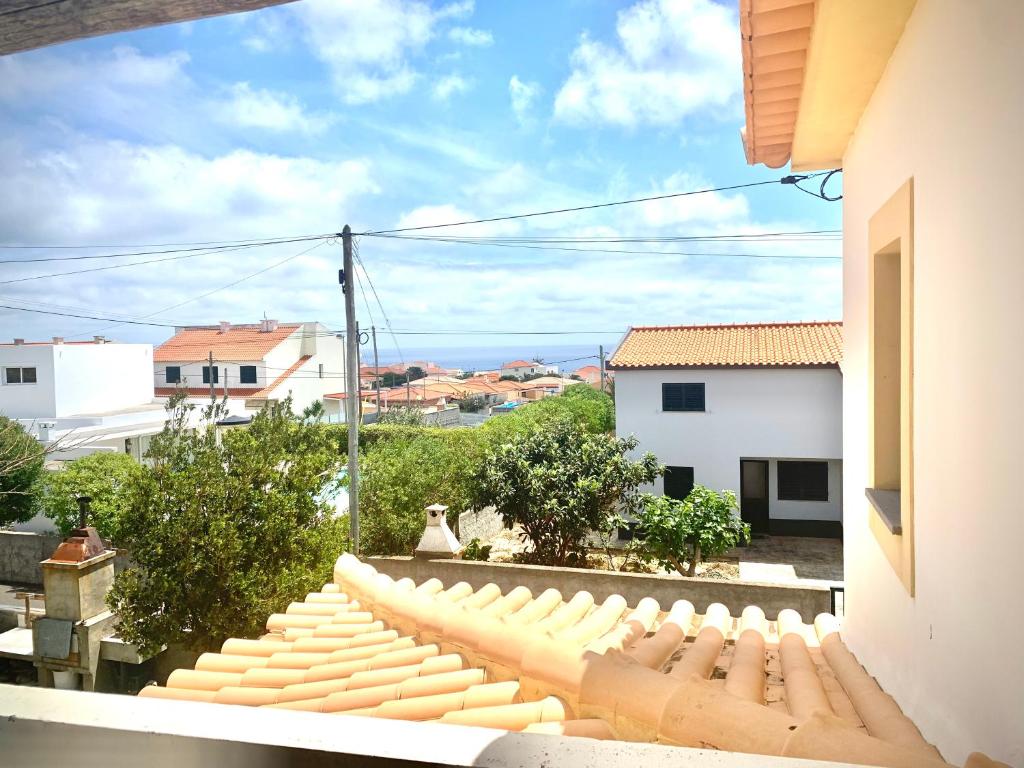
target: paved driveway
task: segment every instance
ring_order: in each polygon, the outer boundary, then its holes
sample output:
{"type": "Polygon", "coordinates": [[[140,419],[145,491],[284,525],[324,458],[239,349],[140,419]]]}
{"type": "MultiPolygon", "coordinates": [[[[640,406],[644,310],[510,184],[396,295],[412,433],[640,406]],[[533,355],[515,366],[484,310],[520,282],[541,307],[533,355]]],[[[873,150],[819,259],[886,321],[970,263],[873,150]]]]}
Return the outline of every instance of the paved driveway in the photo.
{"type": "Polygon", "coordinates": [[[834,584],[843,582],[843,549],[841,540],[825,538],[775,536],[756,537],[748,546],[731,549],[723,559],[735,559],[739,561],[740,579],[760,582],[834,584]]]}

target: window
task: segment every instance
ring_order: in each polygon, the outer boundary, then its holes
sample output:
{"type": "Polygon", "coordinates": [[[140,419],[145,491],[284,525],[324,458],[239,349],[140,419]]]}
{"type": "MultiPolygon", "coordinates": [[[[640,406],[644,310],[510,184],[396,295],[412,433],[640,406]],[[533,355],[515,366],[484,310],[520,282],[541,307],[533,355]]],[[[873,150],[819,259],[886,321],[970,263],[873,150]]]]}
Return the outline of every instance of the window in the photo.
{"type": "Polygon", "coordinates": [[[257,366],[240,366],[239,371],[240,378],[239,381],[243,384],[257,384],[257,366]]]}
{"type": "Polygon", "coordinates": [[[914,557],[912,471],[913,276],[913,180],[908,180],[869,220],[868,286],[868,399],[866,412],[869,437],[867,499],[870,505],[868,521],[875,538],[910,595],[914,596],[914,557]]]}
{"type": "Polygon", "coordinates": [[[705,383],[662,383],[662,411],[697,411],[701,412],[705,410],[705,383]]]}
{"type": "Polygon", "coordinates": [[[176,384],[181,382],[181,371],[180,366],[167,366],[165,369],[165,382],[176,384]]]}
{"type": "MultiPolygon", "coordinates": [[[[210,366],[203,366],[202,371],[202,380],[204,384],[209,384],[211,380],[210,377],[210,366]]],[[[213,372],[212,379],[213,383],[218,383],[219,379],[219,370],[218,366],[213,366],[212,371],[213,372]]]]}
{"type": "Polygon", "coordinates": [[[4,369],[4,380],[6,384],[33,384],[37,383],[37,373],[35,367],[8,367],[4,369]]]}
{"type": "Polygon", "coordinates": [[[693,467],[672,466],[667,466],[665,470],[664,479],[664,495],[674,499],[683,500],[687,497],[692,490],[694,485],[694,471],[693,467]]]}
{"type": "Polygon", "coordinates": [[[777,467],[778,490],[777,495],[779,500],[800,501],[828,501],[828,463],[823,461],[779,461],[777,467]]]}

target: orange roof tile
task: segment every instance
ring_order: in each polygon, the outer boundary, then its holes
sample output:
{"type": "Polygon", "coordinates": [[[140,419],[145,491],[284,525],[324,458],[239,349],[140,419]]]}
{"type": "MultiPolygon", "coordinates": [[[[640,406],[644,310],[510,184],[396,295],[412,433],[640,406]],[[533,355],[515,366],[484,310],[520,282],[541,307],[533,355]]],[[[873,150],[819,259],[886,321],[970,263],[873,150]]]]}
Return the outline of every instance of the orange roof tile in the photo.
{"type": "Polygon", "coordinates": [[[154,362],[199,362],[207,359],[211,349],[215,358],[245,361],[260,360],[270,351],[300,328],[302,324],[279,324],[274,331],[262,332],[259,325],[237,325],[224,332],[217,327],[184,328],[154,350],[154,362]]]}
{"type": "Polygon", "coordinates": [[[612,370],[721,367],[800,367],[837,366],[841,360],[842,339],[840,322],[811,322],[692,326],[634,327],[630,329],[606,366],[612,370]]]}
{"type": "Polygon", "coordinates": [[[520,360],[509,362],[502,364],[502,369],[513,368],[532,367],[539,364],[538,363],[520,360]]]}
{"type": "Polygon", "coordinates": [[[793,610],[783,610],[774,622],[753,606],[734,619],[722,604],[711,604],[701,617],[689,601],[680,599],[666,612],[650,597],[630,609],[622,597],[614,594],[598,605],[587,591],[565,598],[553,588],[535,596],[522,585],[504,594],[493,582],[475,590],[465,581],[447,587],[434,577],[418,585],[406,578],[397,581],[346,553],[336,563],[333,582],[268,619],[268,633],[257,640],[228,639],[217,653],[203,653],[193,668],[173,671],[164,687],[144,687],[139,696],[290,709],[388,719],[422,720],[560,735],[573,735],[855,763],[936,768],[948,765],[843,644],[835,617],[821,613],[810,626],[793,610]]]}

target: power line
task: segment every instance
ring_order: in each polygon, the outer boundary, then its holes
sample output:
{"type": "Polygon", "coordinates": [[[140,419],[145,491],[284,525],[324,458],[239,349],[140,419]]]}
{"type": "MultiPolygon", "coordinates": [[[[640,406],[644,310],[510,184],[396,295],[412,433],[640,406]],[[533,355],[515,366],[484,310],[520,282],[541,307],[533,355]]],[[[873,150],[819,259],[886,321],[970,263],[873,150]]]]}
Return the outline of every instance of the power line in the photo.
{"type": "Polygon", "coordinates": [[[358,238],[353,237],[353,255],[367,280],[384,319],[386,325],[399,356],[401,362],[404,366],[404,357],[389,318],[384,308],[374,284],[360,256],[359,242],[358,238]]]}
{"type": "Polygon", "coordinates": [[[442,241],[446,238],[457,237],[462,240],[484,242],[575,243],[643,243],[720,241],[725,242],[755,242],[759,240],[770,242],[794,241],[799,242],[822,240],[841,240],[842,230],[804,230],[796,231],[748,233],[726,233],[714,235],[576,235],[569,236],[555,235],[534,235],[512,236],[494,235],[484,236],[456,235],[423,235],[417,236],[394,234],[381,234],[372,236],[442,241]]]}
{"type": "MultiPolygon", "coordinates": [[[[782,178],[764,181],[687,191],[616,201],[557,209],[446,223],[372,231],[363,233],[354,233],[358,235],[379,235],[486,223],[490,223],[558,214],[600,209],[617,206],[662,200],[708,193],[728,191],[789,182],[784,182],[782,178]]],[[[829,172],[819,172],[800,176],[798,180],[808,179],[823,175],[829,172]]],[[[790,179],[795,177],[789,176],[783,178],[790,179]]]]}
{"type": "MultiPolygon", "coordinates": [[[[5,309],[41,314],[69,317],[102,321],[108,321],[113,318],[98,316],[55,311],[51,310],[44,310],[0,304],[0,308],[5,309]]],[[[128,320],[119,320],[118,324],[125,324],[174,328],[179,327],[174,324],[128,320]]]]}
{"type": "Polygon", "coordinates": [[[483,242],[458,238],[442,238],[438,237],[422,238],[411,236],[379,235],[367,235],[398,240],[424,240],[438,243],[495,247],[561,251],[584,253],[630,254],[641,255],[671,255],[693,257],[710,257],[799,260],[841,260],[842,256],[814,255],[737,253],[723,252],[691,252],[627,249],[582,248],[552,245],[532,245],[525,243],[483,242]]]}
{"type": "MultiPolygon", "coordinates": [[[[61,261],[90,260],[184,253],[201,251],[207,253],[228,252],[243,248],[327,239],[334,235],[319,235],[290,238],[276,238],[257,240],[221,241],[226,244],[217,244],[213,241],[209,244],[192,244],[186,243],[181,245],[203,245],[203,247],[173,248],[162,250],[149,250],[130,252],[57,257],[42,257],[23,259],[0,259],[0,264],[24,264],[61,261]]],[[[69,248],[128,247],[156,248],[162,246],[24,246],[0,245],[3,249],[26,248],[50,249],[69,248]]]]}

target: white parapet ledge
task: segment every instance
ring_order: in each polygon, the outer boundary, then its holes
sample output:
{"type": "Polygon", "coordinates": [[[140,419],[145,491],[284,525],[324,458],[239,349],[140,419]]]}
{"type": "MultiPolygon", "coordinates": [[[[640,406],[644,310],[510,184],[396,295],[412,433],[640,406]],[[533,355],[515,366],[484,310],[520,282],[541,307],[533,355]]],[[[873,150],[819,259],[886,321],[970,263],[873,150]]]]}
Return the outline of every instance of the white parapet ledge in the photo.
{"type": "MultiPolygon", "coordinates": [[[[642,764],[646,768],[759,768],[765,765],[765,756],[646,744],[508,732],[483,728],[258,708],[4,685],[0,685],[0,736],[5,764],[22,767],[63,765],[144,765],[148,768],[187,768],[212,765],[274,766],[290,764],[289,750],[302,751],[302,765],[319,766],[315,753],[324,753],[322,765],[338,765],[338,755],[345,755],[361,766],[407,764],[493,768],[534,768],[541,765],[577,768],[642,764]]],[[[847,764],[772,757],[770,765],[782,768],[854,768],[847,764]]]]}

